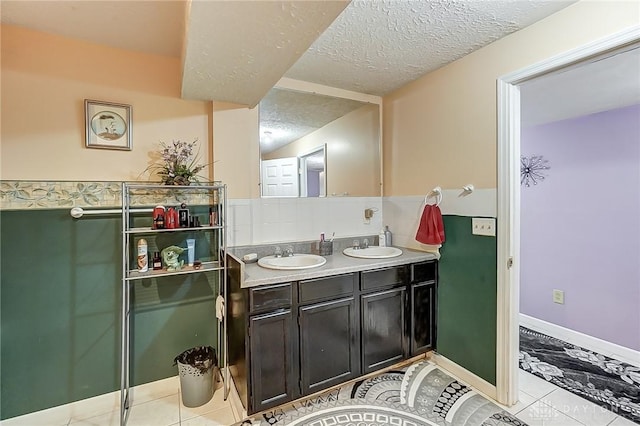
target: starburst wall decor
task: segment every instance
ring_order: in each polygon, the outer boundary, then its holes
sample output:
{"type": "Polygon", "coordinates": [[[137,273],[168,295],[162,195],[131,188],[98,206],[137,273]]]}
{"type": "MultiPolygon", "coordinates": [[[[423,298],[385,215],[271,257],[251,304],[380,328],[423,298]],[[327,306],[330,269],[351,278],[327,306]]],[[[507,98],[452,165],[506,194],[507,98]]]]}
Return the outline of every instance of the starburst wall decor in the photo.
{"type": "Polygon", "coordinates": [[[521,185],[524,185],[529,188],[531,184],[536,185],[546,177],[543,173],[544,170],[549,170],[548,160],[544,159],[543,156],[531,156],[529,157],[521,156],[521,185]]]}

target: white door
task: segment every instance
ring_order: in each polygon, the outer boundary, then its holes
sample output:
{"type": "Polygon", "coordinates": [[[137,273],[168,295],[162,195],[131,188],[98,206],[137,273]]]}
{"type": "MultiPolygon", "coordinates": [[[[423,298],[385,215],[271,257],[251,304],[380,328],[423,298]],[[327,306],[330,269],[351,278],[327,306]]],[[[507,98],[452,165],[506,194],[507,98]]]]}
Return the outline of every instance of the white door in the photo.
{"type": "Polygon", "coordinates": [[[267,197],[299,197],[299,191],[298,166],[298,160],[296,156],[289,158],[285,158],[269,160],[264,160],[261,162],[262,178],[262,196],[267,197]]]}

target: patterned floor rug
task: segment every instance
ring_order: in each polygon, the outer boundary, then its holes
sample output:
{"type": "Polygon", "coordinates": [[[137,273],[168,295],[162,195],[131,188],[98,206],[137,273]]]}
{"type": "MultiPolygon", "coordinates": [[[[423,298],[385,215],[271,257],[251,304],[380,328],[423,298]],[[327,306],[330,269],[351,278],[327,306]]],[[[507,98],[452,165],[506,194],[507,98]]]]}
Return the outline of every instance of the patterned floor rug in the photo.
{"type": "Polygon", "coordinates": [[[524,426],[527,425],[468,387],[448,375],[434,364],[428,361],[420,361],[401,371],[392,371],[327,392],[315,398],[283,407],[267,413],[247,424],[257,425],[322,426],[343,426],[352,425],[385,426],[389,425],[406,426],[524,426]]]}
{"type": "Polygon", "coordinates": [[[520,368],[607,409],[640,425],[640,368],[571,344],[524,327],[520,327],[520,368]]]}

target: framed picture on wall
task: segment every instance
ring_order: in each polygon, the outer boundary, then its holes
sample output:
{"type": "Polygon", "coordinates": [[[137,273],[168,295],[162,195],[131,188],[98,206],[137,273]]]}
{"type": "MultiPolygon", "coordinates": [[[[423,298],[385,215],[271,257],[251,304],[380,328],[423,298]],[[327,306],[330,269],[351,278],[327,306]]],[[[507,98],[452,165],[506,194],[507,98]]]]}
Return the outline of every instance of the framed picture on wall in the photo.
{"type": "Polygon", "coordinates": [[[85,99],[85,125],[86,129],[85,144],[87,148],[111,149],[116,150],[132,150],[131,110],[131,106],[126,104],[110,103],[85,99]]]}

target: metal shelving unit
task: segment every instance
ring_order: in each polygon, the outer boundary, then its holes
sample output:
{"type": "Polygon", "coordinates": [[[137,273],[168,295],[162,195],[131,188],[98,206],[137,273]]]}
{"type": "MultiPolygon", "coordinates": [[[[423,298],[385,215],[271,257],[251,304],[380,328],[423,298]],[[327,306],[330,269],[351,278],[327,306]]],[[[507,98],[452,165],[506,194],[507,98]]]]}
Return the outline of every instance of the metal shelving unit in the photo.
{"type": "MultiPolygon", "coordinates": [[[[120,426],[126,426],[131,400],[130,390],[131,360],[131,295],[132,284],[135,280],[189,274],[218,273],[218,293],[227,301],[226,288],[227,273],[224,257],[227,250],[226,241],[226,221],[227,215],[226,184],[183,186],[174,186],[154,184],[137,184],[124,182],[122,186],[122,293],[121,320],[122,325],[121,336],[121,373],[120,426]],[[136,250],[132,243],[134,235],[152,235],[184,231],[218,234],[212,240],[216,246],[217,259],[202,262],[200,268],[185,266],[179,271],[154,270],[150,269],[146,272],[139,272],[133,261],[136,250]],[[196,227],[168,229],[153,229],[149,227],[133,227],[133,220],[143,214],[149,215],[155,205],[164,204],[166,199],[172,197],[173,204],[180,204],[182,199],[186,200],[191,194],[200,197],[198,205],[217,206],[217,224],[196,227]],[[202,198],[209,199],[208,203],[202,203],[202,198]],[[139,202],[135,202],[137,197],[141,197],[139,202]]],[[[227,349],[227,326],[226,317],[217,323],[217,349],[219,361],[224,360],[223,392],[225,400],[228,396],[229,388],[227,349]]]]}

